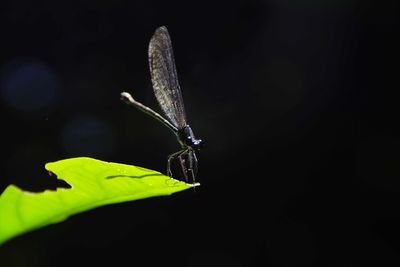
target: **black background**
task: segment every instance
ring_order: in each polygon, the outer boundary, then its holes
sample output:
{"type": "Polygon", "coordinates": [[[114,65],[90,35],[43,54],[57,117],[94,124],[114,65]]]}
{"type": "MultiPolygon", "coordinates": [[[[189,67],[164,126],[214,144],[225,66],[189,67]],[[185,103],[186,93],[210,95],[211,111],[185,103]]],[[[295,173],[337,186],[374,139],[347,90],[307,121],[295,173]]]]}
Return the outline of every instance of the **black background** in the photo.
{"type": "Polygon", "coordinates": [[[399,16],[398,1],[310,1],[198,1],[194,2],[148,1],[19,1],[1,1],[0,16],[1,155],[0,190],[12,183],[28,190],[36,191],[63,186],[47,175],[43,167],[45,163],[71,157],[88,156],[103,160],[131,164],[164,171],[167,155],[179,149],[174,136],[158,122],[122,103],[118,94],[124,90],[132,92],[138,100],[159,110],[151,88],[147,57],[147,45],[155,29],[163,24],[168,27],[173,43],[178,73],[189,121],[197,137],[204,139],[206,146],[199,156],[199,188],[170,196],[102,207],[73,217],[62,223],[41,229],[12,240],[0,248],[0,266],[188,266],[364,266],[369,263],[377,266],[400,265],[399,204],[400,178],[399,97],[399,16]]]}

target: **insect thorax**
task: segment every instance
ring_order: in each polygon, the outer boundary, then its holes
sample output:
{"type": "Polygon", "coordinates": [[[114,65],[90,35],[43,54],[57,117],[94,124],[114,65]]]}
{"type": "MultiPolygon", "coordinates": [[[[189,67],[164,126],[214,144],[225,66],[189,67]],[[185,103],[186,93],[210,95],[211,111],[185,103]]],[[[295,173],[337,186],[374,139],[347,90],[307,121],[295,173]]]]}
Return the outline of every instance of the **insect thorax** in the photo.
{"type": "Polygon", "coordinates": [[[190,126],[188,124],[181,129],[177,131],[179,132],[177,134],[179,142],[183,145],[184,145],[188,146],[192,148],[196,151],[200,150],[200,149],[202,145],[202,140],[200,139],[196,139],[190,126]]]}

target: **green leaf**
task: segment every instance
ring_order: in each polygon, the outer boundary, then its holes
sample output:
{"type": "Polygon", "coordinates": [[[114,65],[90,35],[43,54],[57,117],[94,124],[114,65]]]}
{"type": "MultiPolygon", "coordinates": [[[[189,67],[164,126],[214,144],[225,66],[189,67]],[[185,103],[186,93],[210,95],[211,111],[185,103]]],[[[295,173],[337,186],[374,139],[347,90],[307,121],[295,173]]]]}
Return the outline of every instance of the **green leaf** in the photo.
{"type": "Polygon", "coordinates": [[[50,172],[56,174],[58,178],[67,182],[72,188],[60,188],[37,193],[24,191],[13,185],[8,186],[0,196],[0,244],[18,235],[47,225],[60,222],[72,215],[104,205],[129,201],[164,195],[169,195],[196,186],[175,180],[158,172],[135,166],[106,162],[85,157],[62,160],[46,164],[45,168],[50,172]]]}

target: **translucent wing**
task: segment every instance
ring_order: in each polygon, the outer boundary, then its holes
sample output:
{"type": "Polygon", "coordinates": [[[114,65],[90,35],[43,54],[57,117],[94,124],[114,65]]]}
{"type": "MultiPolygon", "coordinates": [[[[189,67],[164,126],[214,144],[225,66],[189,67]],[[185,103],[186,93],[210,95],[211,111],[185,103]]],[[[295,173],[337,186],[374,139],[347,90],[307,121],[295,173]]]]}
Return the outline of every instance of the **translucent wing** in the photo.
{"type": "Polygon", "coordinates": [[[186,118],[183,101],[177,75],[171,41],[167,28],[163,26],[156,29],[156,30],[150,41],[149,48],[149,60],[150,70],[153,88],[155,95],[160,106],[163,111],[172,124],[179,129],[186,125],[186,118]]]}

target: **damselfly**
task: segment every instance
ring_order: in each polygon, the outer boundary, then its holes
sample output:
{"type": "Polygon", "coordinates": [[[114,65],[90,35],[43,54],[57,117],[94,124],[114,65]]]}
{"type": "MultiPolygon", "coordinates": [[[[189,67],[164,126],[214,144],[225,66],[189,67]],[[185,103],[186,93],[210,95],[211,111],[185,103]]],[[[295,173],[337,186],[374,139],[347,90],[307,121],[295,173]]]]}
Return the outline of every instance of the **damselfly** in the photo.
{"type": "Polygon", "coordinates": [[[191,128],[186,121],[186,116],[181,91],[178,80],[171,41],[167,28],[164,26],[157,28],[150,41],[148,53],[151,77],[154,93],[159,104],[167,119],[162,116],[150,108],[137,101],[128,92],[122,92],[121,97],[126,103],[135,107],[158,120],[175,134],[181,146],[181,150],[168,156],[167,166],[167,175],[173,176],[171,165],[176,159],[177,161],[185,180],[194,183],[196,178],[198,162],[196,154],[202,146],[202,140],[196,139],[191,128]]]}

